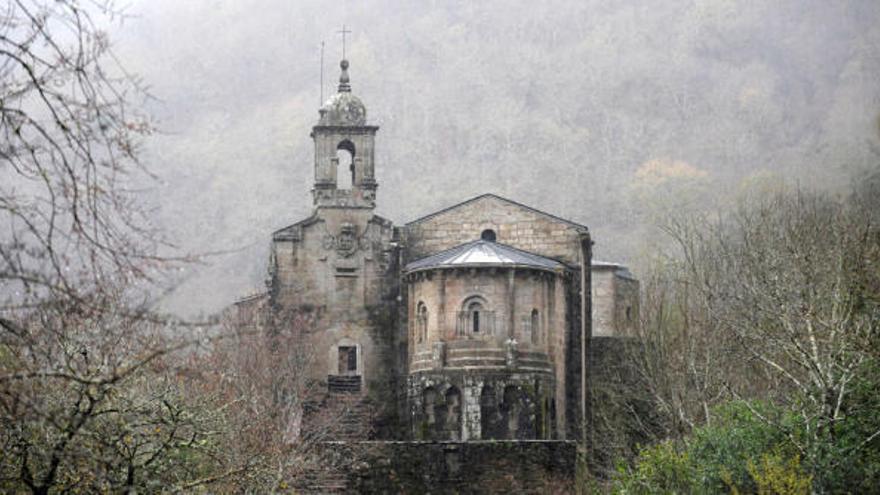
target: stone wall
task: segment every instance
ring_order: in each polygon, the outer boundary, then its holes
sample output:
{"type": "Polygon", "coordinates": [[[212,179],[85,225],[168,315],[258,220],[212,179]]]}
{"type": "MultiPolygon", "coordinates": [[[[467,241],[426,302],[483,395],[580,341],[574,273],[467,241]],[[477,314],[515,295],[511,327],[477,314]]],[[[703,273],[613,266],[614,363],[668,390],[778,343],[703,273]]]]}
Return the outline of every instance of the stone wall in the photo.
{"type": "Polygon", "coordinates": [[[557,274],[533,270],[515,270],[499,268],[440,270],[410,276],[408,301],[410,306],[408,318],[409,340],[412,344],[411,358],[417,358],[420,352],[430,353],[434,343],[461,340],[481,340],[491,347],[502,348],[509,339],[515,339],[519,349],[552,354],[555,346],[562,342],[556,335],[565,333],[563,281],[557,279],[557,274]],[[468,301],[479,301],[483,307],[481,329],[473,333],[464,320],[468,301]]]}
{"type": "MultiPolygon", "coordinates": [[[[572,372],[569,346],[580,329],[578,320],[572,318],[567,309],[571,304],[572,281],[576,279],[567,271],[558,273],[494,267],[476,269],[438,270],[413,274],[407,277],[408,311],[409,373],[429,372],[434,373],[467,370],[477,378],[481,372],[514,372],[534,375],[532,381],[549,380],[545,393],[551,396],[539,398],[536,403],[548,410],[543,413],[551,416],[554,429],[560,431],[558,438],[573,438],[567,426],[577,424],[568,407],[578,405],[577,394],[571,395],[580,378],[572,372]],[[478,334],[466,331],[468,321],[461,321],[463,305],[478,296],[487,310],[483,317],[483,330],[478,334]],[[534,326],[531,317],[533,309],[536,313],[534,326]],[[424,312],[420,321],[420,307],[424,312]]],[[[468,438],[471,434],[465,429],[460,436],[447,438],[468,438]]]]}
{"type": "Polygon", "coordinates": [[[370,444],[368,457],[350,477],[348,489],[360,493],[538,493],[571,493],[574,484],[577,452],[575,443],[568,441],[477,441],[473,442],[376,442],[370,444]]]}
{"type": "Polygon", "coordinates": [[[639,282],[631,276],[624,266],[612,263],[595,262],[591,268],[592,276],[592,303],[593,307],[592,322],[592,336],[597,337],[623,336],[630,335],[638,321],[639,301],[639,282]]]}
{"type": "Polygon", "coordinates": [[[588,232],[587,228],[494,195],[484,195],[407,224],[406,242],[410,261],[481,238],[483,230],[492,229],[496,234],[496,242],[575,265],[581,263],[579,236],[588,232]]]}
{"type": "Polygon", "coordinates": [[[408,401],[410,405],[409,417],[412,423],[412,437],[417,440],[541,439],[558,438],[553,376],[547,372],[470,370],[415,373],[408,378],[408,401]]]}
{"type": "Polygon", "coordinates": [[[622,274],[618,273],[616,286],[615,305],[617,328],[616,334],[620,336],[633,336],[639,321],[639,314],[640,286],[639,281],[632,277],[627,271],[622,274]]]}
{"type": "Polygon", "coordinates": [[[334,392],[334,384],[345,384],[344,388],[359,391],[381,406],[379,426],[380,437],[395,437],[394,424],[398,372],[392,364],[396,361],[397,328],[398,260],[392,244],[393,227],[391,223],[373,214],[371,209],[351,207],[327,208],[319,207],[311,217],[274,233],[271,254],[269,300],[267,307],[276,314],[307,313],[311,319],[304,344],[310,363],[308,367],[311,380],[328,383],[329,392],[334,392]]]}

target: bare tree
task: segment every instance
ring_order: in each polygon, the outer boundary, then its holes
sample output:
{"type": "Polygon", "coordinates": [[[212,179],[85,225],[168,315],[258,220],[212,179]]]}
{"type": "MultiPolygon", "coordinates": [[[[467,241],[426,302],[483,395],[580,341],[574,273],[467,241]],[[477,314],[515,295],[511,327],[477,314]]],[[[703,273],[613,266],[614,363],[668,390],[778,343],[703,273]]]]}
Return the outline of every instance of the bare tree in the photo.
{"type": "Polygon", "coordinates": [[[732,398],[767,400],[792,413],[783,424],[756,409],[752,412],[785,433],[811,470],[828,472],[840,469],[880,436],[880,427],[856,397],[874,379],[880,306],[880,231],[873,222],[869,195],[857,194],[846,200],[795,191],[764,197],[745,197],[739,207],[715,219],[691,217],[670,222],[667,227],[679,249],[679,256],[671,259],[645,285],[640,336],[648,346],[638,367],[668,423],[667,434],[678,437],[696,426],[712,422],[711,406],[732,398]],[[850,421],[847,436],[860,435],[839,442],[837,436],[844,421],[850,421]],[[829,456],[829,445],[838,450],[829,456]]]}
{"type": "Polygon", "coordinates": [[[0,222],[0,437],[0,490],[13,492],[181,490],[223,479],[243,468],[224,464],[211,435],[223,426],[221,412],[205,407],[200,397],[185,397],[174,377],[174,353],[193,344],[192,327],[182,336],[181,326],[152,312],[149,304],[136,297],[150,279],[173,261],[156,255],[161,236],[150,225],[143,202],[133,191],[150,172],[138,162],[138,140],[152,131],[148,120],[131,105],[144,96],[137,82],[116,62],[101,26],[119,14],[109,2],[13,0],[0,7],[0,222]]]}
{"type": "Polygon", "coordinates": [[[0,205],[0,219],[4,225],[0,239],[0,294],[4,298],[0,310],[7,311],[32,306],[46,299],[72,298],[84,303],[110,283],[128,283],[148,276],[159,260],[154,256],[159,237],[144,215],[143,202],[132,192],[148,171],[138,162],[138,140],[152,131],[149,120],[132,105],[134,99],[145,97],[137,81],[115,62],[107,36],[94,16],[105,22],[118,14],[109,2],[13,0],[0,7],[0,205]]]}
{"type": "Polygon", "coordinates": [[[347,473],[364,458],[369,446],[349,441],[367,438],[371,411],[362,404],[358,395],[328,393],[327,383],[312,379],[311,369],[317,364],[316,350],[310,343],[310,333],[316,329],[314,312],[292,311],[286,312],[270,311],[266,298],[255,298],[227,313],[223,319],[222,331],[227,337],[215,343],[209,352],[196,356],[187,367],[189,374],[188,386],[198,395],[211,398],[216,408],[224,410],[227,423],[223,440],[229,465],[251,465],[249,488],[267,492],[282,486],[312,489],[337,489],[344,486],[347,473]]]}

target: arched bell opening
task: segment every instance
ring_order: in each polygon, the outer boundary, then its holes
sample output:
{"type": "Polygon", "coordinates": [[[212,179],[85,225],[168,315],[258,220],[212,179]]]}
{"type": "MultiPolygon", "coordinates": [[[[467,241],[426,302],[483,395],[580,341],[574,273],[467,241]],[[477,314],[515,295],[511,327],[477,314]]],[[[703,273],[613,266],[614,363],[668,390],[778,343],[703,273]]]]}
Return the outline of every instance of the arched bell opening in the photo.
{"type": "Polygon", "coordinates": [[[349,173],[345,176],[350,178],[350,182],[347,180],[338,180],[337,187],[345,189],[350,189],[354,187],[356,183],[355,168],[356,147],[350,140],[346,139],[338,143],[336,151],[336,156],[338,165],[337,177],[342,178],[341,172],[347,169],[349,173]]]}

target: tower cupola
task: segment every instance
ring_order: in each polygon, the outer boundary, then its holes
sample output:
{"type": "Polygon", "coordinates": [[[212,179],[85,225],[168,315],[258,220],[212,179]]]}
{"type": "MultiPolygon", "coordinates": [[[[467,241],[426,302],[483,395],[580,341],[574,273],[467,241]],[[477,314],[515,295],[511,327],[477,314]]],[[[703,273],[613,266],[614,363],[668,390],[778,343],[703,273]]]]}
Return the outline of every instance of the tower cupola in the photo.
{"type": "Polygon", "coordinates": [[[348,72],[348,68],[349,64],[347,60],[342,60],[340,64],[341,70],[340,80],[337,93],[335,94],[324,103],[319,111],[320,115],[319,125],[332,126],[363,126],[366,122],[366,108],[362,101],[356,96],[352,94],[348,72]]]}
{"type": "Polygon", "coordinates": [[[314,202],[317,207],[337,207],[374,208],[377,185],[374,174],[374,141],[378,126],[367,125],[365,104],[351,92],[348,60],[344,59],[340,63],[341,71],[337,93],[330,97],[319,109],[319,121],[313,128],[311,135],[315,143],[315,183],[313,191],[314,202]]]}

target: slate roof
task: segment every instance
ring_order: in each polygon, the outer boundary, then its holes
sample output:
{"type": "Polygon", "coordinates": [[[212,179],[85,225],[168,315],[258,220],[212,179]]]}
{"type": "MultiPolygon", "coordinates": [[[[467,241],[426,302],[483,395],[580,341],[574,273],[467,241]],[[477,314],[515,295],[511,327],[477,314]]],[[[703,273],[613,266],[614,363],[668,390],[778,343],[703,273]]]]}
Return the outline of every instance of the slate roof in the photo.
{"type": "Polygon", "coordinates": [[[563,264],[555,260],[521,250],[502,244],[481,240],[475,240],[412,262],[406,265],[405,271],[410,272],[433,268],[456,267],[484,267],[493,266],[516,267],[526,267],[552,271],[558,269],[566,268],[563,264]]]}
{"type": "Polygon", "coordinates": [[[624,278],[635,280],[635,278],[629,270],[628,267],[620,263],[596,260],[594,259],[591,263],[592,268],[609,268],[614,270],[616,274],[624,278]]]}

